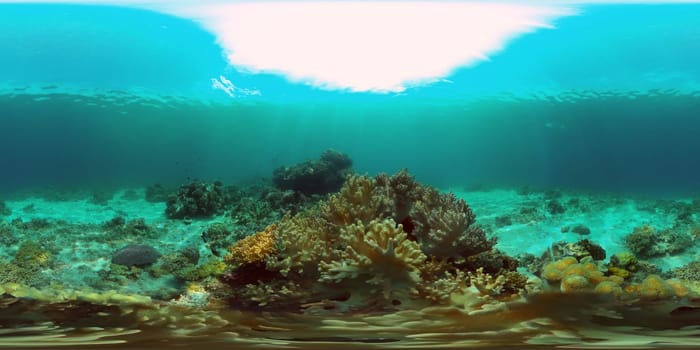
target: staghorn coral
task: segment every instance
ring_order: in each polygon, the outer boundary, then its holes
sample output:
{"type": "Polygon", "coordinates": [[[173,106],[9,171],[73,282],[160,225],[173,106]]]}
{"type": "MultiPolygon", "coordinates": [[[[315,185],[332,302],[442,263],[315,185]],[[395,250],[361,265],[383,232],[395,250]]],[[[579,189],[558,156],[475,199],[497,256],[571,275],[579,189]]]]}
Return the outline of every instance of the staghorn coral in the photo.
{"type": "Polygon", "coordinates": [[[465,289],[469,286],[469,278],[464,271],[458,270],[453,272],[449,271],[444,271],[440,268],[435,269],[434,265],[430,263],[423,266],[422,273],[423,283],[417,286],[418,294],[424,299],[436,304],[445,304],[450,303],[454,294],[462,294],[465,289]]]}

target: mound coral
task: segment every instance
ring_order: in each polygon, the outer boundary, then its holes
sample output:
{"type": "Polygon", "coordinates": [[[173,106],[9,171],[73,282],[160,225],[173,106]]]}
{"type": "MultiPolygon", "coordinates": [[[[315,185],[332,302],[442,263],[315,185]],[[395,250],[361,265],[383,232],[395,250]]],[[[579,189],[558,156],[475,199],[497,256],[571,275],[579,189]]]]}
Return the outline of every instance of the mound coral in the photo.
{"type": "MultiPolygon", "coordinates": [[[[639,283],[627,283],[623,278],[608,269],[607,276],[603,271],[603,266],[590,262],[579,262],[573,257],[566,258],[547,264],[544,268],[542,274],[543,279],[547,281],[551,287],[559,289],[562,293],[569,293],[592,292],[611,295],[619,299],[663,300],[677,297],[682,298],[687,296],[692,292],[679,280],[665,280],[657,275],[648,275],[639,283]]],[[[625,261],[629,263],[631,259],[625,261]]]]}
{"type": "Polygon", "coordinates": [[[506,294],[516,294],[524,288],[526,279],[515,272],[518,264],[493,251],[494,239],[487,239],[484,231],[475,226],[475,216],[464,201],[419,184],[404,170],[393,176],[382,174],[374,178],[356,175],[349,177],[339,192],[322,201],[316,208],[286,216],[263,231],[240,241],[230,248],[227,260],[230,270],[223,279],[230,287],[230,301],[240,307],[302,309],[308,312],[321,312],[378,309],[452,303],[458,295],[480,294],[488,301],[506,294]]]}

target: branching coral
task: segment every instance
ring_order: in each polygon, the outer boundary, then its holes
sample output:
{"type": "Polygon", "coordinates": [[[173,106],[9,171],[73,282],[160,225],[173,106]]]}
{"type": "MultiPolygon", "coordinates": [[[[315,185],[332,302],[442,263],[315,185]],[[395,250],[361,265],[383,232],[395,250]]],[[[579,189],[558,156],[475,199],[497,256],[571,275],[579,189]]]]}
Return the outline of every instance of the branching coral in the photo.
{"type": "Polygon", "coordinates": [[[483,230],[475,225],[475,216],[464,200],[457,200],[452,194],[448,195],[441,194],[433,189],[424,190],[424,195],[413,207],[410,212],[410,216],[415,228],[411,233],[421,243],[423,251],[430,255],[438,257],[459,258],[465,258],[491,249],[496,243],[495,238],[487,239],[483,230]]]}
{"type": "Polygon", "coordinates": [[[377,181],[367,176],[363,176],[353,175],[348,178],[339,193],[332,195],[321,207],[322,215],[330,222],[337,225],[346,225],[353,224],[358,220],[365,224],[376,218],[384,218],[391,215],[392,201],[388,194],[388,189],[384,186],[378,186],[377,181]]]}
{"type": "Polygon", "coordinates": [[[682,232],[678,232],[674,229],[667,229],[659,231],[648,225],[644,225],[634,229],[632,233],[625,237],[625,244],[634,254],[642,258],[648,258],[680,253],[692,245],[692,238],[689,234],[682,232]]]}
{"type": "Polygon", "coordinates": [[[314,280],[318,278],[318,265],[320,261],[331,258],[334,254],[333,244],[337,238],[332,233],[330,225],[317,217],[312,216],[305,213],[294,216],[287,216],[277,225],[275,247],[277,254],[269,256],[266,260],[266,265],[269,270],[278,271],[285,277],[302,278],[314,280]]]}
{"type": "Polygon", "coordinates": [[[328,262],[321,262],[319,267],[321,274],[319,282],[347,283],[348,281],[352,284],[365,283],[371,286],[370,294],[381,293],[385,299],[390,299],[393,294],[406,291],[415,292],[415,286],[420,283],[419,267],[427,258],[420,249],[419,244],[409,240],[401,225],[397,226],[392,219],[381,220],[373,220],[366,226],[360,222],[346,227],[342,231],[339,238],[340,244],[346,247],[340,255],[340,259],[328,262]]]}
{"type": "Polygon", "coordinates": [[[328,220],[337,225],[348,225],[360,221],[365,224],[374,219],[392,218],[395,222],[403,224],[405,232],[420,243],[424,252],[438,257],[465,258],[491,249],[496,243],[495,239],[487,239],[483,230],[475,226],[475,216],[464,200],[458,200],[453,194],[443,194],[432,188],[419,185],[403,170],[392,177],[383,174],[374,179],[364,176],[351,176],[338,194],[332,196],[322,208],[322,212],[328,220]]]}

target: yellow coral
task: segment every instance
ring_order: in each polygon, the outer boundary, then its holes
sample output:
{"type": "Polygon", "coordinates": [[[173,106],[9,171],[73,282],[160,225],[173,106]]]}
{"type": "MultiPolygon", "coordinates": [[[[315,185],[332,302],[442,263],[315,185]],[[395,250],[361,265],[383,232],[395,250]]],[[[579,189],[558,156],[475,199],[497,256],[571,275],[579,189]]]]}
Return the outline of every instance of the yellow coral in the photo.
{"type": "Polygon", "coordinates": [[[624,281],[624,278],[621,277],[616,275],[613,275],[608,277],[608,281],[610,281],[618,285],[622,285],[624,281]]]}
{"type": "Polygon", "coordinates": [[[691,293],[689,288],[682,283],[681,281],[674,279],[670,279],[666,281],[667,285],[671,288],[675,296],[680,298],[688,296],[691,293]]]}
{"type": "Polygon", "coordinates": [[[555,282],[559,282],[563,278],[562,274],[565,269],[570,266],[578,262],[575,258],[571,257],[568,257],[552,262],[544,266],[542,274],[542,277],[546,280],[551,283],[555,282]]]}
{"type": "Polygon", "coordinates": [[[578,275],[570,275],[563,278],[560,285],[560,290],[565,293],[579,292],[584,291],[591,290],[592,286],[589,282],[584,276],[578,275]]]}
{"type": "Polygon", "coordinates": [[[634,265],[638,262],[637,261],[636,257],[630,252],[628,252],[624,251],[626,252],[622,252],[615,254],[615,256],[619,264],[619,265],[624,267],[627,266],[634,265]]]}
{"type": "Polygon", "coordinates": [[[676,295],[670,285],[666,283],[663,279],[657,275],[650,275],[643,280],[640,287],[640,294],[643,298],[653,300],[660,300],[668,298],[674,295],[676,295]]]}
{"type": "Polygon", "coordinates": [[[476,288],[480,292],[484,295],[488,295],[492,296],[499,295],[504,288],[506,282],[506,278],[503,274],[495,278],[492,275],[484,273],[482,266],[476,270],[476,273],[468,272],[470,284],[476,288]]]}
{"type": "Polygon", "coordinates": [[[589,274],[590,270],[584,267],[583,265],[579,264],[573,264],[569,266],[562,272],[562,280],[570,276],[581,276],[585,278],[587,278],[588,274],[589,274]]]}
{"type": "Polygon", "coordinates": [[[233,246],[229,248],[229,255],[226,256],[226,261],[241,264],[249,264],[263,262],[266,257],[276,253],[276,248],[275,244],[276,240],[276,236],[277,224],[272,224],[263,231],[247,237],[239,241],[233,246]]]}
{"type": "Polygon", "coordinates": [[[607,294],[612,295],[616,297],[621,297],[624,293],[623,289],[616,283],[612,281],[603,281],[594,288],[594,292],[602,294],[607,294]]]}
{"type": "Polygon", "coordinates": [[[560,282],[559,287],[562,292],[573,292],[590,290],[594,288],[599,284],[608,282],[617,285],[622,283],[618,276],[614,281],[609,277],[605,276],[599,269],[598,265],[592,262],[578,263],[576,259],[572,257],[568,257],[548,264],[544,267],[542,277],[551,283],[560,282]]]}
{"type": "Polygon", "coordinates": [[[614,276],[620,277],[620,278],[624,279],[629,277],[631,273],[627,270],[623,268],[619,268],[614,266],[610,266],[609,268],[608,266],[608,271],[614,276]]]}
{"type": "Polygon", "coordinates": [[[461,294],[467,286],[467,275],[462,271],[458,270],[454,272],[444,271],[441,278],[434,279],[441,275],[436,274],[429,277],[433,277],[417,286],[419,293],[423,298],[432,302],[441,304],[451,302],[454,293],[461,294]]]}

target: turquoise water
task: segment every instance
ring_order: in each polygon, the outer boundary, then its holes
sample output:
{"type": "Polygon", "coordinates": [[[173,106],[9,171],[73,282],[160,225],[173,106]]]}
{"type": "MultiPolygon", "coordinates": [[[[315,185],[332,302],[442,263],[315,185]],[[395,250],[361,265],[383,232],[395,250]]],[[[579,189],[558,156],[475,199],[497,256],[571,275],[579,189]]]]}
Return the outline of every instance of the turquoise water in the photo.
{"type": "MultiPolygon", "coordinates": [[[[0,4],[0,292],[0,347],[163,347],[209,343],[241,348],[261,344],[282,348],[450,347],[503,346],[604,348],[697,347],[698,268],[700,220],[700,65],[700,5],[577,5],[571,13],[552,19],[549,27],[518,33],[480,60],[459,65],[431,81],[409,82],[399,91],[354,91],[272,70],[255,71],[229,61],[224,32],[216,32],[201,16],[157,5],[120,7],[67,4],[0,4]],[[587,237],[609,253],[595,262],[605,278],[615,275],[612,255],[632,250],[639,261],[622,284],[630,295],[649,275],[681,279],[693,293],[668,297],[643,297],[612,301],[588,290],[564,296],[552,280],[541,287],[551,293],[533,294],[482,314],[459,308],[404,308],[321,314],[296,310],[241,307],[218,287],[221,274],[184,278],[158,262],[127,273],[110,263],[110,256],[127,244],[149,244],[166,257],[188,249],[198,251],[199,266],[227,260],[204,238],[214,223],[225,224],[229,233],[217,243],[222,250],[276,222],[285,222],[284,214],[312,211],[339,188],[316,195],[275,185],[276,170],[317,158],[327,149],[339,150],[352,160],[352,173],[374,175],[407,169],[418,182],[466,200],[489,237],[499,238],[496,248],[520,262],[518,273],[547,280],[542,265],[568,256],[551,247],[557,241],[573,243],[587,237]],[[195,180],[237,187],[215,213],[201,217],[172,218],[166,215],[167,197],[195,180]],[[652,243],[664,254],[650,254],[625,238],[653,226],[652,243]],[[201,287],[211,298],[208,304],[174,301],[201,287]],[[26,242],[39,242],[37,257],[22,260],[17,256],[26,242]],[[85,295],[112,292],[151,298],[147,302],[85,295]],[[298,199],[284,207],[271,198],[282,192],[298,199]],[[148,199],[154,183],[166,188],[161,200],[148,199]],[[538,269],[530,272],[526,253],[543,260],[538,269]],[[591,232],[576,235],[569,230],[581,224],[591,232]],[[118,217],[125,221],[118,230],[107,223],[118,217]],[[141,217],[147,228],[129,226],[141,217]],[[670,250],[679,241],[684,249],[670,250]]],[[[474,272],[450,257],[451,268],[474,272]]],[[[462,45],[474,38],[465,32],[462,45]]]]}

